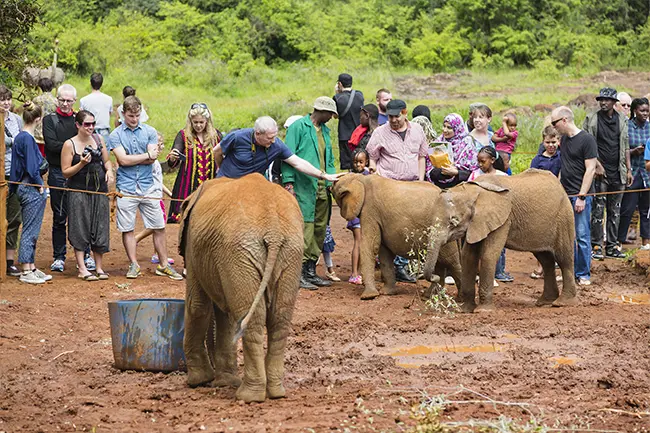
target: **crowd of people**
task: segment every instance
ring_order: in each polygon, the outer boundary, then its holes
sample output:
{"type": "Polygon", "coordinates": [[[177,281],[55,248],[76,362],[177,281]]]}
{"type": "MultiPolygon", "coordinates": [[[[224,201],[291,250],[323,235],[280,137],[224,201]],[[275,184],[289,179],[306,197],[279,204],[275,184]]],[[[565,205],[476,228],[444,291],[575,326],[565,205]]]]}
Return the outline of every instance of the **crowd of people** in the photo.
{"type": "MultiPolygon", "coordinates": [[[[510,161],[518,140],[517,115],[506,111],[496,132],[491,128],[492,110],[484,103],[471,103],[467,120],[457,113],[446,114],[437,135],[428,106],[418,105],[409,112],[407,104],[383,87],[376,94],[374,103],[366,103],[363,93],[353,88],[353,76],[340,74],[333,97],[317,97],[310,114],[292,116],[283,123],[287,133],[284,142],[278,137],[279,127],[273,117],[258,117],[252,128],[234,129],[225,135],[216,127],[210,107],[200,102],[190,105],[184,128],[178,132],[164,160],[169,168],[178,172],[171,192],[164,186],[159,158],[164,152],[164,138],[150,125],[142,103],[131,86],[123,88],[124,100],[114,112],[113,99],[101,91],[103,76],[97,72],[90,77],[92,92],[80,100],[80,111],[73,112],[78,93],[72,85],[62,84],[52,96],[53,84],[47,77],[39,82],[42,94],[22,106],[22,118],[12,111],[12,90],[0,84],[0,109],[5,112],[5,178],[12,182],[7,200],[7,273],[26,283],[41,284],[53,277],[35,267],[36,247],[48,194],[52,211],[52,272],[64,272],[68,242],[73,248],[79,278],[89,282],[110,278],[103,266],[103,256],[110,251],[110,191],[113,184],[120,194],[116,199],[116,221],[129,262],[126,278],[141,276],[136,244],[149,235],[153,236],[155,275],[182,281],[185,271],[178,273],[167,253],[165,225],[179,222],[182,201],[207,180],[222,177],[236,178],[252,173],[262,173],[295,196],[304,219],[304,248],[301,287],[312,291],[338,280],[331,257],[335,244],[329,226],[332,210],[331,185],[346,172],[373,174],[401,181],[425,181],[446,189],[486,174],[511,175],[510,161]],[[334,164],[335,158],[328,121],[338,117],[339,174],[334,164]],[[139,210],[145,230],[135,235],[136,211],[139,210]],[[324,279],[315,270],[322,254],[327,271],[324,279]],[[174,199],[166,211],[163,193],[174,199]]],[[[591,284],[591,259],[621,258],[621,246],[635,236],[635,230],[627,231],[638,208],[642,249],[650,249],[649,192],[636,190],[647,188],[650,151],[645,149],[650,137],[648,98],[632,98],[611,88],[603,88],[596,98],[600,108],[587,114],[581,129],[576,126],[571,108],[563,106],[554,109],[540,132],[540,148],[530,167],[551,172],[559,178],[574,208],[576,234],[575,273],[578,284],[591,284]],[[610,194],[592,196],[595,191],[610,194]]],[[[350,284],[364,284],[358,268],[362,230],[359,219],[347,222],[353,241],[350,284]]],[[[406,257],[395,257],[396,280],[415,283],[406,257]]],[[[506,269],[505,249],[495,269],[495,283],[514,281],[506,269]]],[[[531,278],[544,278],[540,264],[531,274],[531,278]]]]}

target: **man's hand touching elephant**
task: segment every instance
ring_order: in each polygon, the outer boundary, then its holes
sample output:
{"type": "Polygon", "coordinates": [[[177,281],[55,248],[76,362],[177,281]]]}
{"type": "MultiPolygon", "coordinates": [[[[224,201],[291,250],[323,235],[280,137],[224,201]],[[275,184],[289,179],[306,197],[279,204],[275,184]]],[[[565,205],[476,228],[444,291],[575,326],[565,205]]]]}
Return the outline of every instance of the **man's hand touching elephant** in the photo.
{"type": "Polygon", "coordinates": [[[286,183],[285,185],[284,183],[284,188],[295,197],[296,195],[294,189],[293,183],[286,183]]]}

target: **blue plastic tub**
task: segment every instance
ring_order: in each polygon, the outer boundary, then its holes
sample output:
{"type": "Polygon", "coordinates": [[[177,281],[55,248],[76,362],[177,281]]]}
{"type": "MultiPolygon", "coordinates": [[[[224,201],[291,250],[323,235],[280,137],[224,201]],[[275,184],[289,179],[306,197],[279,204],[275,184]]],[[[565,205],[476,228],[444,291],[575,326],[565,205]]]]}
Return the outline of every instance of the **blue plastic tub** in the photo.
{"type": "Polygon", "coordinates": [[[108,303],[113,351],[116,368],[124,370],[141,370],[163,372],[186,370],[186,363],[183,348],[184,324],[184,300],[178,299],[140,299],[136,300],[112,301],[108,303]]]}

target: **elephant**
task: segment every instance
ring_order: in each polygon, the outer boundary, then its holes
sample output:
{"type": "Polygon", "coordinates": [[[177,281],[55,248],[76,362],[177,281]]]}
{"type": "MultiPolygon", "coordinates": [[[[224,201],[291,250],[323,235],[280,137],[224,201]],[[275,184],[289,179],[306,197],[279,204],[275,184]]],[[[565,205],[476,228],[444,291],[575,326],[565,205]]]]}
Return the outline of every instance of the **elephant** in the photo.
{"type": "MultiPolygon", "coordinates": [[[[434,205],[442,191],[434,185],[426,182],[408,181],[400,181],[384,178],[378,175],[346,174],[335,183],[332,191],[343,218],[349,221],[359,216],[361,228],[361,247],[359,267],[365,286],[360,299],[372,299],[379,296],[374,277],[375,257],[379,254],[381,272],[384,283],[383,293],[390,295],[395,294],[395,273],[393,263],[395,255],[407,257],[414,247],[411,239],[424,236],[422,249],[426,248],[427,239],[426,233],[430,226],[431,216],[434,212],[434,205]]],[[[448,272],[454,279],[460,291],[461,278],[460,251],[456,241],[442,247],[438,267],[439,274],[443,275],[448,272]]]]}
{"type": "Polygon", "coordinates": [[[577,303],[574,273],[574,247],[575,233],[573,209],[567,194],[557,178],[548,171],[529,169],[520,174],[512,176],[484,175],[471,182],[461,184],[441,193],[435,205],[436,229],[430,232],[424,271],[425,278],[432,279],[440,249],[451,240],[465,238],[462,250],[462,282],[457,301],[465,312],[493,310],[493,280],[498,259],[503,248],[532,252],[544,268],[544,290],[536,305],[572,305],[577,303]],[[555,261],[560,266],[563,279],[563,289],[560,297],[555,277],[555,261]],[[475,278],[479,271],[479,306],[475,302],[475,278]]]}
{"type": "Polygon", "coordinates": [[[282,383],[284,372],[284,355],[295,303],[298,295],[303,253],[303,220],[298,204],[290,193],[256,173],[238,179],[220,178],[207,181],[183,202],[179,233],[179,253],[184,257],[187,271],[185,303],[185,326],[184,345],[188,374],[187,384],[192,387],[210,383],[215,386],[238,386],[235,398],[248,402],[284,397],[286,393],[282,383]],[[243,381],[237,375],[236,340],[243,335],[244,370],[243,381]],[[205,342],[212,315],[214,319],[214,350],[212,366],[205,342]],[[267,331],[267,352],[264,356],[264,325],[267,331]]]}

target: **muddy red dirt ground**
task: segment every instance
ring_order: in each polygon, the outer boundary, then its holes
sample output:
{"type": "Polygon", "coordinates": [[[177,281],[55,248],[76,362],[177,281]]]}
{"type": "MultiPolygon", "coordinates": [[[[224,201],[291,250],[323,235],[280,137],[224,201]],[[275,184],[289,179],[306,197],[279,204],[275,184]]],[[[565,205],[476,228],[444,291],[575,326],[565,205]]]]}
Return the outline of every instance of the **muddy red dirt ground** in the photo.
{"type": "MultiPolygon", "coordinates": [[[[112,229],[112,252],[106,256],[109,281],[85,282],[77,279],[70,251],[65,274],[55,274],[52,282],[36,288],[9,278],[0,291],[0,432],[110,431],[125,432],[208,431],[212,432],[341,431],[407,431],[416,424],[409,414],[425,394],[466,403],[448,404],[440,416],[441,421],[490,420],[502,415],[524,421],[530,418],[528,410],[544,425],[624,431],[648,431],[650,402],[649,305],[621,303],[621,295],[648,294],[645,276],[622,261],[595,262],[592,286],[579,290],[581,305],[569,308],[537,308],[532,305],[541,292],[542,282],[528,278],[535,264],[532,254],[509,252],[507,267],[516,280],[495,289],[496,312],[485,314],[462,314],[438,317],[425,310],[424,305],[416,299],[416,285],[399,284],[399,295],[360,302],[360,288],[344,282],[314,292],[300,291],[286,357],[287,398],[258,404],[244,404],[234,401],[235,389],[187,388],[184,373],[125,372],[114,369],[106,301],[151,297],[184,297],[184,283],[155,276],[148,264],[153,249],[150,238],[139,246],[139,259],[145,270],[143,278],[126,280],[127,263],[117,230],[112,229]],[[518,405],[490,404],[488,398],[501,402],[522,403],[518,405]]],[[[351,234],[334,208],[332,227],[337,246],[334,255],[338,275],[346,281],[350,270],[351,234]]],[[[50,215],[48,210],[37,252],[37,265],[44,269],[51,263],[50,215]]],[[[177,226],[168,227],[169,251],[176,253],[177,226]]]]}

